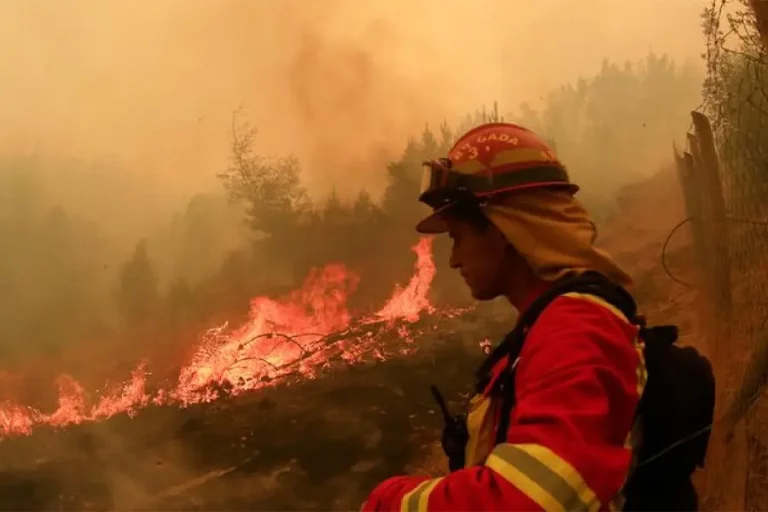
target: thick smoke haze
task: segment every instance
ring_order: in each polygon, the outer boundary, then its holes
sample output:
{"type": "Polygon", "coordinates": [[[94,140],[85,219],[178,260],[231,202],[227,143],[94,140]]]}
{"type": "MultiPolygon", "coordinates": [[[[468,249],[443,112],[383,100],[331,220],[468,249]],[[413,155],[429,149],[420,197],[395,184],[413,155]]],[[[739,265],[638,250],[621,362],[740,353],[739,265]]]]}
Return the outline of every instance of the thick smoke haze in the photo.
{"type": "MultiPolygon", "coordinates": [[[[699,236],[706,219],[685,226],[685,202],[676,182],[673,147],[684,148],[693,110],[705,103],[714,123],[729,219],[730,278],[734,304],[759,304],[764,206],[759,163],[768,148],[762,105],[748,100],[766,83],[765,66],[718,49],[713,24],[728,32],[725,12],[757,2],[698,0],[0,0],[0,510],[357,510],[373,487],[392,474],[444,474],[446,460],[438,443],[443,422],[427,391],[439,385],[452,412],[462,411],[484,353],[505,336],[516,319],[506,299],[476,302],[461,274],[451,267],[451,237],[421,237],[413,228],[428,208],[417,201],[420,162],[448,152],[453,135],[496,115],[533,129],[552,145],[578,186],[602,245],[635,280],[633,295],[651,323],[680,325],[681,341],[715,355],[706,330],[720,333],[703,292],[715,290],[697,274],[723,262],[699,236]],[[707,7],[720,14],[703,20],[707,7]]],[[[730,326],[738,343],[714,367],[729,380],[717,396],[753,404],[763,378],[757,335],[766,312],[741,307],[730,326]],[[735,367],[746,375],[738,393],[735,367]]],[[[739,489],[741,509],[765,509],[744,498],[766,468],[764,422],[749,420],[716,455],[739,449],[742,457],[724,471],[742,478],[739,485],[713,486],[715,473],[703,474],[702,503],[719,503],[721,489],[739,489]]],[[[726,48],[740,49],[733,35],[726,48]]]]}
{"type": "MultiPolygon", "coordinates": [[[[381,311],[411,313],[395,296],[439,312],[473,303],[461,276],[449,268],[450,241],[444,236],[425,246],[412,228],[426,207],[416,202],[419,163],[449,149],[439,127],[445,122],[453,132],[478,120],[477,111],[497,103],[499,115],[540,131],[563,157],[600,229],[615,212],[617,189],[657,172],[672,156],[672,140],[685,135],[691,111],[700,103],[705,45],[700,16],[707,0],[0,0],[0,421],[0,473],[29,467],[50,477],[28,478],[51,496],[18,487],[19,504],[40,510],[86,508],[61,501],[66,492],[102,509],[160,509],[165,487],[193,501],[207,492],[176,486],[253,452],[253,468],[269,467],[261,484],[254,469],[243,469],[242,483],[210,492],[211,501],[192,508],[231,509],[224,501],[241,492],[247,509],[329,509],[322,506],[257,506],[254,497],[306,488],[294,468],[294,447],[319,446],[354,457],[370,455],[368,433],[355,449],[336,443],[341,428],[368,431],[369,403],[359,407],[360,420],[318,395],[297,395],[297,403],[323,406],[311,421],[293,419],[293,402],[256,398],[247,415],[233,414],[229,400],[190,409],[151,406],[143,420],[132,423],[122,412],[112,420],[71,427],[72,436],[16,447],[2,438],[5,401],[55,415],[75,394],[93,406],[113,387],[135,398],[146,367],[148,392],[176,389],[181,376],[217,372],[273,357],[255,326],[269,325],[324,344],[339,327],[315,325],[318,318],[384,318],[381,311]],[[232,143],[237,119],[257,128],[251,153],[232,143]],[[247,356],[212,364],[204,354],[247,356]],[[270,312],[286,313],[283,323],[268,323],[270,312]],[[260,156],[295,157],[261,165],[260,156]],[[302,188],[291,166],[300,163],[302,188]]],[[[368,399],[396,429],[377,427],[372,433],[415,431],[410,409],[427,386],[377,382],[387,367],[381,374],[363,374],[348,394],[329,387],[334,397],[368,399]],[[393,410],[379,396],[397,401],[393,410]]],[[[306,476],[328,459],[343,473],[338,477],[319,467],[323,497],[338,495],[337,509],[359,508],[355,479],[380,469],[312,450],[306,476]]],[[[496,302],[457,320],[457,331],[439,339],[477,349],[480,329],[512,320],[507,305],[496,302]]],[[[431,380],[437,367],[461,373],[475,362],[437,347],[417,373],[431,380]]],[[[343,336],[338,339],[356,350],[367,345],[343,336]]],[[[390,320],[398,343],[411,340],[390,320]]],[[[5,484],[7,509],[13,489],[5,484]]],[[[397,365],[398,379],[410,370],[397,365]]]]}
{"type": "MultiPolygon", "coordinates": [[[[392,233],[380,236],[387,260],[365,235],[377,221],[372,217],[350,235],[332,220],[348,214],[322,202],[333,189],[344,199],[357,200],[361,188],[380,200],[389,181],[386,165],[401,159],[409,137],[419,138],[427,124],[435,134],[443,121],[455,130],[472,112],[496,102],[506,120],[519,120],[553,139],[592,208],[632,179],[655,172],[670,157],[672,139],[685,133],[689,111],[700,102],[698,75],[680,70],[703,67],[700,56],[705,47],[699,17],[706,0],[579,1],[333,0],[164,0],[136,2],[109,0],[8,0],[0,4],[0,347],[32,347],[43,352],[87,340],[104,340],[134,323],[127,305],[121,310],[115,296],[130,295],[137,304],[157,302],[156,310],[179,309],[168,331],[225,315],[247,304],[254,295],[273,292],[270,286],[299,285],[307,269],[333,260],[362,265],[380,279],[381,295],[411,270],[406,229],[392,223],[392,233]],[[245,225],[243,210],[229,205],[218,176],[230,164],[234,112],[240,111],[258,130],[254,150],[266,156],[297,156],[303,181],[325,226],[311,242],[294,232],[268,250],[252,251],[254,232],[245,225]],[[143,289],[131,289],[131,268],[147,275],[143,289]],[[344,253],[337,240],[350,238],[359,246],[344,253]],[[560,87],[589,82],[588,91],[560,87]],[[405,255],[400,267],[393,263],[394,253],[405,255]],[[222,303],[221,312],[205,309],[222,303]]],[[[395,187],[386,215],[410,225],[418,213],[414,190],[395,187]]],[[[357,209],[359,219],[371,210],[362,202],[357,209]]],[[[408,157],[419,163],[424,155],[414,149],[408,157]]]]}
{"type": "Polygon", "coordinates": [[[502,1],[391,0],[387,2],[278,0],[170,0],[138,2],[104,0],[58,1],[25,0],[0,2],[0,155],[39,154],[118,160],[127,171],[148,175],[173,198],[209,187],[228,159],[232,113],[243,104],[250,121],[259,128],[258,149],[268,155],[294,154],[302,160],[305,182],[314,196],[336,187],[345,195],[366,186],[376,195],[385,182],[384,163],[401,152],[407,136],[419,133],[427,121],[435,125],[446,119],[452,123],[468,111],[498,99],[502,113],[512,112],[521,101],[534,102],[548,90],[596,72],[604,59],[621,62],[641,58],[651,50],[668,53],[675,61],[697,60],[703,47],[699,16],[705,0],[580,1],[576,0],[502,1]]]}

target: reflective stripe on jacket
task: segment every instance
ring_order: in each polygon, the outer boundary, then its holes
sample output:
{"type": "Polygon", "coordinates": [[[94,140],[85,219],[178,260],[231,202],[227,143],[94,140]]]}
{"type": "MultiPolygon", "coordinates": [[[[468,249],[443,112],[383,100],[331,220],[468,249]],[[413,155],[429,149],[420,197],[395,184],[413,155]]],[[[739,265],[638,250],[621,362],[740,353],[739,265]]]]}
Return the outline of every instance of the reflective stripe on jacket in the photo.
{"type": "Polygon", "coordinates": [[[566,294],[554,300],[543,312],[528,333],[516,367],[515,380],[516,404],[512,411],[505,443],[494,446],[500,400],[489,397],[489,391],[507,363],[504,359],[495,366],[492,381],[483,394],[472,398],[468,420],[470,438],[466,452],[467,467],[440,478],[401,476],[387,479],[372,491],[362,510],[445,511],[470,510],[538,511],[610,510],[628,475],[632,457],[630,438],[636,409],[647,377],[637,330],[616,308],[593,296],[578,294],[566,294]]]}

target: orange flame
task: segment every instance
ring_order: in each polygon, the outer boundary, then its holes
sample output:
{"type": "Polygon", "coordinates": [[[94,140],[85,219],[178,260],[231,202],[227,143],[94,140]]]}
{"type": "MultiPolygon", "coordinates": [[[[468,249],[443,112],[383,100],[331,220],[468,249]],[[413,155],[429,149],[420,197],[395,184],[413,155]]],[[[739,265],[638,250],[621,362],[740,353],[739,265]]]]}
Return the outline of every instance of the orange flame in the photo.
{"type": "Polygon", "coordinates": [[[180,402],[186,404],[215,399],[219,394],[210,385],[231,386],[230,393],[235,394],[257,388],[261,382],[282,376],[291,364],[295,363],[312,350],[314,344],[328,334],[347,328],[350,322],[350,316],[346,308],[346,299],[359,280],[340,265],[331,265],[318,272],[311,272],[303,287],[280,302],[262,296],[252,300],[249,322],[230,335],[219,328],[207,332],[191,363],[181,370],[178,386],[171,396],[180,402]]]}
{"type": "Polygon", "coordinates": [[[406,288],[400,290],[398,285],[393,295],[384,307],[376,313],[376,317],[387,320],[403,319],[409,322],[415,322],[423,310],[431,314],[434,310],[427,297],[429,288],[436,272],[436,268],[431,256],[432,238],[423,238],[411,249],[417,254],[416,271],[406,288]]]}
{"type": "MultiPolygon", "coordinates": [[[[431,255],[431,239],[423,238],[412,249],[417,255],[414,275],[405,288],[397,287],[383,308],[370,317],[353,318],[346,307],[347,297],[357,286],[358,278],[341,265],[330,265],[310,273],[302,287],[280,301],[261,296],[252,300],[248,322],[231,332],[226,324],[205,332],[189,364],[181,368],[176,386],[150,393],[145,389],[146,381],[145,362],[136,368],[127,382],[113,393],[102,395],[90,408],[87,392],[72,378],[63,374],[58,380],[59,391],[58,408],[48,415],[32,408],[12,403],[0,404],[0,436],[30,434],[35,426],[48,425],[56,428],[88,421],[99,421],[124,412],[131,416],[150,404],[186,406],[190,404],[211,401],[225,394],[235,395],[273,384],[291,376],[312,378],[336,362],[347,364],[361,363],[367,356],[385,360],[387,348],[377,342],[383,334],[396,332],[400,340],[410,344],[415,333],[407,325],[418,321],[422,312],[435,313],[427,295],[436,270],[431,255]]],[[[400,348],[402,354],[414,349],[400,348]]]]}

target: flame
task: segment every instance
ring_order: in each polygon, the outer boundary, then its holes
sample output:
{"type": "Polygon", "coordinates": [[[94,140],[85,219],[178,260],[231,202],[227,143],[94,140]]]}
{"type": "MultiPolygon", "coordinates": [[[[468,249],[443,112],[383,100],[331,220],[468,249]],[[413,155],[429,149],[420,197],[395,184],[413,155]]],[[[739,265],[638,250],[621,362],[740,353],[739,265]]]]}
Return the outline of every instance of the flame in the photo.
{"type": "MultiPolygon", "coordinates": [[[[202,334],[199,344],[189,362],[180,369],[175,386],[150,392],[146,388],[146,362],[142,362],[133,372],[130,379],[117,389],[91,400],[85,389],[70,376],[62,375],[57,382],[59,390],[58,407],[53,413],[45,414],[33,408],[9,402],[0,403],[0,437],[30,434],[35,427],[45,425],[58,428],[90,421],[98,421],[123,413],[132,416],[150,404],[187,406],[191,404],[212,401],[224,395],[236,395],[281,382],[288,378],[313,378],[335,364],[358,364],[368,357],[383,360],[391,349],[378,342],[383,335],[394,332],[403,344],[410,345],[420,332],[412,328],[424,313],[436,312],[426,296],[436,271],[431,252],[431,239],[423,238],[412,249],[417,255],[414,274],[406,287],[396,287],[391,297],[379,311],[367,317],[353,317],[347,309],[347,298],[355,289],[360,279],[341,265],[332,265],[310,272],[302,287],[279,300],[259,296],[251,301],[248,322],[231,331],[226,323],[202,334]]],[[[398,348],[399,354],[415,351],[411,345],[398,348]]]]}
{"type": "Polygon", "coordinates": [[[258,388],[260,383],[282,376],[290,366],[314,351],[316,344],[327,335],[347,328],[350,323],[350,315],[346,308],[347,295],[357,286],[358,278],[339,265],[332,265],[310,274],[301,288],[282,301],[261,297],[251,300],[250,321],[230,335],[220,328],[208,332],[190,364],[181,370],[178,386],[171,396],[184,404],[213,400],[220,394],[210,386],[229,386],[231,395],[258,388]]]}
{"type": "Polygon", "coordinates": [[[412,249],[417,255],[417,261],[415,266],[416,272],[406,287],[402,290],[397,286],[393,295],[383,308],[376,313],[377,317],[385,320],[402,319],[411,322],[418,320],[419,314],[423,311],[430,313],[434,312],[434,307],[428,302],[427,293],[436,271],[435,265],[431,256],[432,244],[432,238],[422,238],[412,249]]]}

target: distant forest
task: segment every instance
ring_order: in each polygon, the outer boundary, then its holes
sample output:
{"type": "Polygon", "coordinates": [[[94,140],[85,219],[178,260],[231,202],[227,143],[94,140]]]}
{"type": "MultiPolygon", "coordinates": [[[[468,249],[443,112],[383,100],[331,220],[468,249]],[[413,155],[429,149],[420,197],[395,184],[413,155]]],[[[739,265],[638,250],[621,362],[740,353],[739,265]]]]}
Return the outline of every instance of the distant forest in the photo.
{"type": "MultiPolygon", "coordinates": [[[[416,201],[422,160],[446,154],[456,134],[484,121],[503,118],[532,128],[550,139],[583,191],[580,196],[600,220],[612,213],[611,195],[626,184],[653,173],[671,153],[672,140],[679,134],[700,95],[703,72],[693,65],[679,66],[666,57],[650,54],[638,63],[603,63],[599,73],[545,94],[539,107],[525,104],[502,116],[496,106],[469,114],[458,124],[426,127],[421,134],[405,142],[401,157],[385,166],[389,181],[379,203],[365,190],[349,201],[334,194],[312,202],[301,182],[301,163],[291,156],[255,155],[253,142],[258,133],[241,118],[232,140],[231,163],[228,169],[211,169],[220,176],[222,187],[196,196],[171,218],[157,219],[157,228],[127,242],[105,226],[102,217],[118,208],[127,214],[148,215],[137,192],[143,185],[125,177],[126,172],[79,162],[59,162],[28,157],[0,160],[0,350],[5,368],[12,369],[30,356],[66,359],[74,346],[87,363],[104,367],[134,360],[139,355],[173,350],[205,328],[228,319],[235,323],[248,313],[249,299],[258,295],[279,295],[300,285],[310,268],[341,261],[362,278],[349,306],[362,310],[381,305],[397,282],[403,283],[410,277],[415,256],[408,248],[418,240],[413,225],[426,210],[416,201]],[[57,189],[64,175],[69,187],[82,187],[78,194],[63,200],[57,189]]],[[[439,239],[434,248],[439,271],[432,292],[435,303],[461,303],[469,300],[461,283],[446,268],[448,240],[439,239]]]]}

